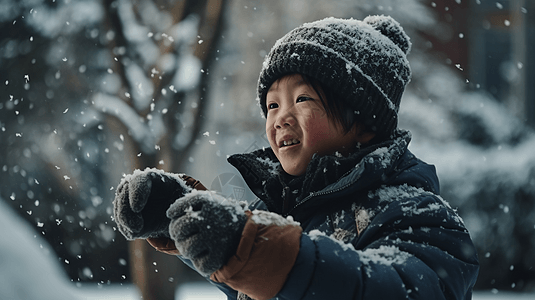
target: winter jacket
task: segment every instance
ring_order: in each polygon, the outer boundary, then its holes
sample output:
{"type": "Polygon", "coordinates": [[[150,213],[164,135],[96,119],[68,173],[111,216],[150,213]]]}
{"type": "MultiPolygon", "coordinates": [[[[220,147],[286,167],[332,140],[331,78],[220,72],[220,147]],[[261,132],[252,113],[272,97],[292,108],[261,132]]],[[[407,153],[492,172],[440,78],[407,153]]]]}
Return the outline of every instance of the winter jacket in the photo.
{"type": "MultiPolygon", "coordinates": [[[[471,299],[472,288],[475,283],[479,269],[476,251],[461,218],[439,195],[439,183],[434,167],[419,160],[407,149],[410,139],[410,132],[398,131],[395,139],[362,149],[347,157],[333,156],[313,157],[304,176],[296,177],[285,175],[271,149],[258,150],[252,153],[231,156],[228,161],[239,170],[249,187],[260,198],[249,208],[275,212],[284,216],[291,216],[302,228],[297,253],[289,272],[285,270],[283,287],[276,294],[277,299],[471,299]]],[[[277,262],[268,254],[246,263],[260,267],[277,262]]],[[[225,284],[213,282],[232,299],[236,299],[238,293],[225,284]]],[[[249,279],[269,286],[271,278],[259,278],[253,274],[249,279]]],[[[247,274],[241,274],[243,278],[248,278],[247,274]]]]}

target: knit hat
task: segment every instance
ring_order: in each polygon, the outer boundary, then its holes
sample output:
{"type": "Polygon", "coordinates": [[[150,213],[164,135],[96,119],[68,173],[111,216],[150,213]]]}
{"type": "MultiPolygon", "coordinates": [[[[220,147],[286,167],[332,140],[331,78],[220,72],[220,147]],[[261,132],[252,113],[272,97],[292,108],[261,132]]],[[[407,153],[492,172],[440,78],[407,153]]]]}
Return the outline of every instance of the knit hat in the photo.
{"type": "Polygon", "coordinates": [[[265,116],[267,116],[266,95],[272,83],[285,75],[299,73],[317,80],[334,91],[344,101],[343,106],[353,110],[368,128],[380,135],[389,135],[397,128],[400,99],[411,77],[411,70],[406,56],[412,46],[410,40],[399,23],[389,16],[370,16],[362,20],[329,18],[301,25],[288,33],[276,42],[264,61],[258,82],[257,98],[265,116]]]}

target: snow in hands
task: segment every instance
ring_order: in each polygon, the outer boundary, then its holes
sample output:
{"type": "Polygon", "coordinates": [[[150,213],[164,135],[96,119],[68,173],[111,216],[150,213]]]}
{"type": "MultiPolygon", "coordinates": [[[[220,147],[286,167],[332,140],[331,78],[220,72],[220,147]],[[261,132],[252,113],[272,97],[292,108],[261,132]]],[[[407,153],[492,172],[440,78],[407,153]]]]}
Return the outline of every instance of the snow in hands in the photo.
{"type": "MultiPolygon", "coordinates": [[[[246,202],[239,202],[232,199],[228,199],[212,191],[196,190],[192,189],[187,195],[181,198],[176,200],[168,209],[166,214],[168,218],[172,219],[177,217],[180,213],[179,208],[185,203],[193,202],[190,200],[197,198],[202,198],[208,201],[214,202],[220,205],[226,209],[232,216],[233,221],[237,223],[238,215],[244,214],[244,209],[246,206],[246,202]]],[[[194,207],[190,205],[186,207],[185,213],[195,213],[198,218],[198,213],[199,207],[194,207]]]]}
{"type": "Polygon", "coordinates": [[[182,197],[193,189],[177,174],[168,173],[157,169],[148,168],[143,171],[139,170],[135,170],[132,174],[124,176],[117,188],[115,198],[113,202],[114,208],[114,217],[120,232],[128,239],[142,239],[150,237],[168,237],[168,227],[170,220],[166,218],[166,211],[175,200],[182,197]]]}

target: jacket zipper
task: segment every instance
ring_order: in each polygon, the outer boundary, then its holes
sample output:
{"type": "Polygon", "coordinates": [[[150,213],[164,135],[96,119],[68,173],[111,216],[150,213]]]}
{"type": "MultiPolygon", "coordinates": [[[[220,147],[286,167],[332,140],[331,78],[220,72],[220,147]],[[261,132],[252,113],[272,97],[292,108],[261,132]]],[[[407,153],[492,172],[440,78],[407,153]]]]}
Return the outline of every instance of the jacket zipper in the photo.
{"type": "Polygon", "coordinates": [[[286,186],[284,186],[283,191],[283,202],[282,213],[283,215],[287,215],[289,212],[289,205],[290,191],[290,187],[286,186]]]}
{"type": "MultiPolygon", "coordinates": [[[[294,206],[291,210],[290,210],[284,215],[289,215],[289,213],[306,202],[308,202],[311,198],[315,197],[322,196],[334,193],[336,193],[345,189],[352,185],[355,182],[360,178],[360,174],[357,179],[354,181],[344,186],[337,189],[326,192],[319,192],[313,193],[305,198],[294,206]]],[[[355,170],[351,170],[347,172],[342,176],[340,178],[338,181],[354,171],[355,170]]]]}

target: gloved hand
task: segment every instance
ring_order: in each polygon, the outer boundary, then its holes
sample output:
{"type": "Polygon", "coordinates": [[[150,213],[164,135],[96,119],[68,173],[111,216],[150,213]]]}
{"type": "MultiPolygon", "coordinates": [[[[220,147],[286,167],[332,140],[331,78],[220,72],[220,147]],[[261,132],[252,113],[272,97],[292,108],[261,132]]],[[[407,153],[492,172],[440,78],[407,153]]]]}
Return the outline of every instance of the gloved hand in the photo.
{"type": "Polygon", "coordinates": [[[209,191],[199,191],[195,190],[178,200],[170,206],[166,216],[172,220],[169,226],[169,233],[181,255],[191,260],[195,267],[201,274],[208,275],[222,267],[235,252],[238,246],[243,228],[247,220],[244,209],[240,203],[230,200],[209,191]]]}
{"type": "Polygon", "coordinates": [[[143,239],[151,237],[169,237],[169,231],[168,229],[170,221],[166,216],[166,211],[175,200],[184,196],[192,190],[179,175],[165,172],[161,170],[148,168],[143,171],[137,170],[134,173],[123,178],[117,188],[115,198],[113,202],[114,206],[114,217],[120,231],[128,240],[139,239],[143,239]]]}

